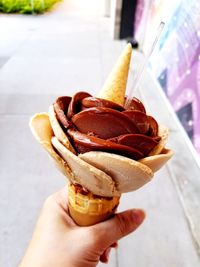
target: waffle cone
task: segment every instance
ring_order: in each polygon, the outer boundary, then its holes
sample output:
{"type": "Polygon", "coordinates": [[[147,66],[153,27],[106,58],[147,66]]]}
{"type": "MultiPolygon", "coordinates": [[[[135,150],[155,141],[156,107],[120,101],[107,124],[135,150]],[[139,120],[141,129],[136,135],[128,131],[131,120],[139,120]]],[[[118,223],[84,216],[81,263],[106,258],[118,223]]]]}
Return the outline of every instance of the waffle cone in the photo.
{"type": "Polygon", "coordinates": [[[84,194],[80,191],[75,189],[77,187],[72,184],[68,185],[68,201],[69,211],[70,215],[77,224],[81,226],[87,226],[92,225],[105,220],[109,218],[115,211],[119,203],[119,201],[120,197],[115,197],[109,198],[94,196],[91,192],[84,194]]]}
{"type": "Polygon", "coordinates": [[[125,98],[126,87],[128,76],[130,61],[131,60],[132,48],[131,44],[127,44],[127,45],[118,60],[107,79],[103,87],[97,96],[104,99],[112,101],[123,106],[125,98]]]}

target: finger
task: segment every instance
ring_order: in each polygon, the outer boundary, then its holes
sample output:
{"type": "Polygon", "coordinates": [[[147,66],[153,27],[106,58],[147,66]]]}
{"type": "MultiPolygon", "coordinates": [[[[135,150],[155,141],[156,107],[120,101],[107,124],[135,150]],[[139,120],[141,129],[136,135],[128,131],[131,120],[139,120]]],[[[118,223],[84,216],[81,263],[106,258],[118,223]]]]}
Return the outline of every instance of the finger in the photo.
{"type": "Polygon", "coordinates": [[[145,217],[145,214],[143,210],[137,209],[131,209],[133,210],[128,210],[121,213],[116,214],[113,218],[95,225],[93,226],[92,227],[94,232],[98,233],[98,237],[99,245],[106,248],[117,241],[118,240],[136,230],[138,227],[143,221],[145,217]]]}
{"type": "Polygon", "coordinates": [[[66,185],[64,188],[63,188],[59,191],[53,194],[53,196],[57,202],[64,210],[68,211],[68,189],[66,185]]]}
{"type": "Polygon", "coordinates": [[[110,247],[105,250],[101,256],[100,259],[101,262],[105,263],[109,261],[109,256],[111,249],[111,248],[115,248],[115,250],[118,246],[118,244],[119,243],[115,242],[114,243],[110,245],[110,247]]]}
{"type": "Polygon", "coordinates": [[[100,261],[103,263],[107,263],[109,261],[109,257],[111,249],[111,247],[109,247],[109,249],[108,247],[100,257],[100,261]]]}
{"type": "Polygon", "coordinates": [[[63,219],[68,226],[77,226],[71,217],[70,217],[68,209],[68,189],[66,185],[64,188],[48,197],[45,202],[45,210],[50,209],[50,211],[54,210],[54,212],[50,212],[55,215],[57,214],[61,219],[63,219]]]}

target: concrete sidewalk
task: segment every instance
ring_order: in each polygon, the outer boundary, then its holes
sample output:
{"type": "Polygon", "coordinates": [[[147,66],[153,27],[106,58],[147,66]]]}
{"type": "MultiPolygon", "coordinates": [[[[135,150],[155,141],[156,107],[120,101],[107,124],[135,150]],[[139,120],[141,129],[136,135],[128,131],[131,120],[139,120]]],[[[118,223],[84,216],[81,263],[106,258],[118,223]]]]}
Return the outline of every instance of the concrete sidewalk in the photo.
{"type": "MultiPolygon", "coordinates": [[[[12,267],[18,264],[30,239],[35,222],[43,202],[48,195],[64,186],[66,180],[56,169],[46,154],[33,138],[28,127],[29,117],[36,112],[46,111],[57,95],[71,95],[78,90],[86,90],[95,96],[124,46],[124,42],[110,40],[109,31],[109,19],[101,17],[100,10],[101,1],[82,0],[66,1],[58,4],[53,12],[38,16],[8,15],[0,14],[0,138],[1,142],[0,165],[1,184],[0,189],[0,266],[12,267]]],[[[200,263],[180,201],[170,175],[168,165],[159,172],[154,180],[143,188],[135,192],[123,195],[119,210],[135,207],[144,208],[147,212],[147,218],[143,226],[136,232],[120,242],[118,250],[112,252],[110,263],[106,266],[115,267],[119,266],[130,267],[134,266],[143,267],[197,267],[200,263]]],[[[168,111],[162,106],[162,101],[152,97],[155,93],[150,76],[146,74],[142,87],[149,88],[148,94],[143,91],[138,95],[143,99],[148,99],[151,91],[152,105],[158,100],[165,113],[160,112],[158,120],[168,123],[168,111]]],[[[172,125],[172,135],[178,130],[172,125]]],[[[135,55],[135,60],[140,60],[139,55],[135,55]]]]}

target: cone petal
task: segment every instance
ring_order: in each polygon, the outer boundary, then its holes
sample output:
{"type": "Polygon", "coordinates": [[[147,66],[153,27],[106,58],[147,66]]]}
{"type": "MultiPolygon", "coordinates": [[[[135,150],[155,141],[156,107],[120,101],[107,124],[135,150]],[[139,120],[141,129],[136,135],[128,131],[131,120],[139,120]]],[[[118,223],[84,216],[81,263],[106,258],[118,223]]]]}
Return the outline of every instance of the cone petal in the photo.
{"type": "Polygon", "coordinates": [[[127,44],[125,48],[111,72],[106,81],[103,87],[97,96],[97,97],[112,101],[123,106],[125,97],[127,80],[128,76],[130,61],[131,60],[132,48],[131,44],[127,44]]]}

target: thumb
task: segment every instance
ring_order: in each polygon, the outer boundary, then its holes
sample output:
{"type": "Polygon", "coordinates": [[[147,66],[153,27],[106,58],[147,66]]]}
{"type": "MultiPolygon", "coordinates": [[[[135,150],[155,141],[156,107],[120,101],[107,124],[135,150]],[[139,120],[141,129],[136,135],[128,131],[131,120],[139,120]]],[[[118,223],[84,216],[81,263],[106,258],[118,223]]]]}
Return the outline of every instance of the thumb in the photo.
{"type": "Polygon", "coordinates": [[[101,244],[101,246],[105,246],[106,248],[118,240],[136,230],[138,227],[143,221],[145,217],[145,214],[143,210],[137,209],[131,209],[133,210],[128,210],[114,215],[114,217],[108,220],[95,225],[92,227],[97,228],[94,230],[98,233],[99,241],[101,244]]]}

